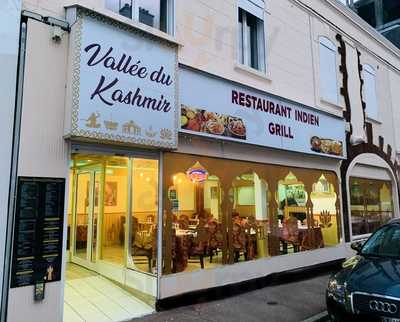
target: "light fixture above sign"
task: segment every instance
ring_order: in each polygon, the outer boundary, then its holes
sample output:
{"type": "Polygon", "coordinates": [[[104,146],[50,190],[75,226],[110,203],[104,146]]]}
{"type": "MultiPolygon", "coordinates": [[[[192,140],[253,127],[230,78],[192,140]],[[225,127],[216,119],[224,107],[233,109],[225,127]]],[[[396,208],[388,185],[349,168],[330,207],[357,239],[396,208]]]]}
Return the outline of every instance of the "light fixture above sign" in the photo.
{"type": "Polygon", "coordinates": [[[189,179],[193,182],[196,183],[200,183],[206,181],[209,175],[208,171],[197,161],[192,167],[187,170],[186,174],[189,179]]]}

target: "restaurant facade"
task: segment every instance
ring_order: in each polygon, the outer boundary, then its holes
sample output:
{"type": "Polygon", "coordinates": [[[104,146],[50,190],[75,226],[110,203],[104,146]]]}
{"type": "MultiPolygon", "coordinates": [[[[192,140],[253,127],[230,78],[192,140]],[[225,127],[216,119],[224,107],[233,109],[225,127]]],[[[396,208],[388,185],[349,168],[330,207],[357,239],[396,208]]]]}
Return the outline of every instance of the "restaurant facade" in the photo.
{"type": "Polygon", "coordinates": [[[6,315],[9,321],[24,321],[29,314],[32,321],[122,321],[217,293],[288,271],[313,269],[338,262],[352,254],[349,245],[351,241],[368,237],[380,225],[399,215],[398,164],[400,137],[397,132],[395,103],[400,75],[399,51],[338,2],[245,0],[212,3],[169,1],[93,1],[65,4],[55,1],[52,8],[25,1],[22,14],[20,66],[22,114],[16,139],[19,143],[13,229],[13,238],[9,239],[10,267],[6,279],[9,286],[6,315]]]}

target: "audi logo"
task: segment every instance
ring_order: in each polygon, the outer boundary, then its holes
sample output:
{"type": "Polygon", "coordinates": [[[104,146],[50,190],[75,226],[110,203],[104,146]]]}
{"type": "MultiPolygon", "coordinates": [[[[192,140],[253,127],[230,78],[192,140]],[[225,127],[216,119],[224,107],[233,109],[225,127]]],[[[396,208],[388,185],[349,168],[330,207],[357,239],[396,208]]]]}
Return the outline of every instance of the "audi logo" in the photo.
{"type": "Polygon", "coordinates": [[[397,313],[398,309],[396,305],[392,303],[384,302],[382,301],[372,300],[369,302],[369,306],[371,310],[379,312],[394,314],[397,313]]]}

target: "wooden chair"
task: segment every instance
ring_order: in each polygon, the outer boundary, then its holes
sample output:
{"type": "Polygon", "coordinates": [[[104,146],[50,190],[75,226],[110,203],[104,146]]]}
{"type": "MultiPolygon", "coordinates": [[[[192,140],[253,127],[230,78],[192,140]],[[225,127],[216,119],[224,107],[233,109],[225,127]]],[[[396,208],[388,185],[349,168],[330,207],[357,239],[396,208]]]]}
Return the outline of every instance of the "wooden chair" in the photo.
{"type": "Polygon", "coordinates": [[[302,239],[301,243],[300,248],[301,251],[314,250],[314,249],[323,248],[324,246],[323,238],[321,228],[312,228],[307,231],[302,239]]]}
{"type": "Polygon", "coordinates": [[[186,230],[189,229],[189,217],[186,215],[181,215],[179,218],[178,223],[179,221],[179,228],[182,229],[186,230]]]}
{"type": "Polygon", "coordinates": [[[138,231],[138,220],[135,216],[132,219],[132,256],[143,256],[147,257],[148,261],[148,271],[151,272],[152,270],[153,248],[153,239],[155,236],[155,228],[151,232],[143,231],[138,231]]]}
{"type": "Polygon", "coordinates": [[[199,258],[201,269],[204,269],[204,258],[207,254],[208,249],[209,233],[208,228],[206,228],[201,221],[195,231],[195,237],[193,237],[193,241],[191,246],[189,250],[189,257],[191,257],[198,256],[199,258]]]}
{"type": "Polygon", "coordinates": [[[257,235],[258,227],[254,217],[249,217],[247,222],[245,226],[246,240],[246,256],[247,256],[246,260],[252,260],[256,258],[257,248],[257,235]]]}
{"type": "Polygon", "coordinates": [[[209,262],[212,263],[212,260],[214,255],[218,255],[218,251],[223,248],[223,238],[222,225],[217,222],[217,221],[213,220],[208,223],[209,236],[208,247],[209,262]]]}
{"type": "MultiPolygon", "coordinates": [[[[293,216],[292,216],[283,221],[283,228],[282,241],[286,244],[286,249],[288,245],[288,244],[292,245],[293,251],[298,253],[300,244],[299,237],[299,231],[298,227],[297,218],[293,216]]],[[[286,254],[287,252],[287,248],[286,250],[286,254]]]]}
{"type": "Polygon", "coordinates": [[[244,255],[246,261],[247,260],[246,243],[246,235],[242,226],[237,223],[233,223],[232,240],[232,246],[234,253],[234,262],[238,262],[241,254],[243,251],[244,255]]]}

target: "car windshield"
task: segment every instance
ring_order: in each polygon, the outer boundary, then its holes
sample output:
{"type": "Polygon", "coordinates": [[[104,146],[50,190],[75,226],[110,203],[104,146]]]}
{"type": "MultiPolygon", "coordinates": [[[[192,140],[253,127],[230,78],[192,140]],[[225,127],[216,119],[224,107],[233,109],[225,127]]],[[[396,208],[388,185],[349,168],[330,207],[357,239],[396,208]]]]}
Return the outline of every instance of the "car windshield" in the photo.
{"type": "Polygon", "coordinates": [[[367,241],[363,247],[361,252],[363,255],[370,256],[389,257],[400,258],[400,224],[394,224],[383,227],[374,233],[372,237],[367,241]]]}

